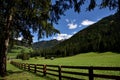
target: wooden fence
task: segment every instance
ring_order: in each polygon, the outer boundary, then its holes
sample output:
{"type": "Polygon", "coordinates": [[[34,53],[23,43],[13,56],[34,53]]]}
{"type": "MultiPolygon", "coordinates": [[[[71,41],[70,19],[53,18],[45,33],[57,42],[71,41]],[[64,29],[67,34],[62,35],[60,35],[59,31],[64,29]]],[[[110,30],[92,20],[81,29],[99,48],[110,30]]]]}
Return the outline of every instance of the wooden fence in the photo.
{"type": "Polygon", "coordinates": [[[81,76],[87,76],[89,80],[94,80],[94,78],[102,78],[116,80],[120,80],[120,67],[101,67],[85,66],[65,66],[51,65],[35,64],[31,64],[23,63],[15,62],[11,61],[11,65],[12,64],[15,66],[28,71],[32,72],[37,73],[39,72],[43,74],[43,76],[46,76],[47,74],[51,75],[56,76],[60,79],[58,80],[62,80],[62,78],[66,78],[67,80],[83,80],[85,79],[80,79],[80,77],[81,76]],[[114,71],[115,74],[117,72],[118,74],[117,75],[105,74],[104,73],[100,74],[97,73],[96,75],[94,72],[95,70],[106,71],[114,71]],[[83,70],[87,70],[87,74],[86,72],[79,72],[79,69],[83,70]],[[72,75],[70,74],[75,75],[79,76],[79,77],[71,76],[68,75],[72,75]],[[69,74],[67,75],[62,75],[64,74],[69,74]],[[74,69],[76,70],[71,70],[74,69]]]}

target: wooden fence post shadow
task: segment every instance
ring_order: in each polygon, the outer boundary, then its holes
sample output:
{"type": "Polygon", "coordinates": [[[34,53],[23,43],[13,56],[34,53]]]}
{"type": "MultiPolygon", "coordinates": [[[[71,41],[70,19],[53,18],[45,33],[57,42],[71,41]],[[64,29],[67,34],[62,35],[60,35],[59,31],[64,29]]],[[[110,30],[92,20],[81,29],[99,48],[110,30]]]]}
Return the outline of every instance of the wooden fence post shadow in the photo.
{"type": "Polygon", "coordinates": [[[58,66],[59,76],[59,80],[61,80],[62,76],[61,75],[61,66],[58,66]]]}
{"type": "Polygon", "coordinates": [[[46,64],[44,64],[43,69],[43,76],[46,76],[46,64]]]}
{"type": "Polygon", "coordinates": [[[36,73],[36,63],[34,66],[34,73],[36,73]]]}
{"type": "Polygon", "coordinates": [[[28,71],[30,71],[30,64],[28,64],[28,71]]]}
{"type": "Polygon", "coordinates": [[[94,80],[93,69],[92,65],[91,67],[90,65],[89,72],[89,80],[94,80]]]}

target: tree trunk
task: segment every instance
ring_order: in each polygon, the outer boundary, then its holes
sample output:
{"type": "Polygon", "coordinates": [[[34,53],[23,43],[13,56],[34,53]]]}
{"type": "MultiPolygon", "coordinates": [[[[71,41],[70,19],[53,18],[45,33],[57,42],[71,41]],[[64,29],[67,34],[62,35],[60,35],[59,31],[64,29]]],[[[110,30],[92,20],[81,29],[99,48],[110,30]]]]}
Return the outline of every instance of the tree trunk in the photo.
{"type": "Polygon", "coordinates": [[[6,61],[7,51],[8,47],[9,39],[4,40],[0,41],[3,43],[1,43],[0,52],[0,76],[4,77],[6,74],[6,61]]]}
{"type": "Polygon", "coordinates": [[[6,67],[7,63],[6,65],[7,57],[7,52],[9,43],[9,39],[11,34],[10,28],[10,24],[12,19],[12,15],[10,15],[7,19],[7,20],[6,24],[7,22],[6,26],[3,26],[4,29],[3,34],[5,36],[1,36],[0,45],[0,76],[3,77],[6,75],[7,69],[6,71],[6,67]]]}

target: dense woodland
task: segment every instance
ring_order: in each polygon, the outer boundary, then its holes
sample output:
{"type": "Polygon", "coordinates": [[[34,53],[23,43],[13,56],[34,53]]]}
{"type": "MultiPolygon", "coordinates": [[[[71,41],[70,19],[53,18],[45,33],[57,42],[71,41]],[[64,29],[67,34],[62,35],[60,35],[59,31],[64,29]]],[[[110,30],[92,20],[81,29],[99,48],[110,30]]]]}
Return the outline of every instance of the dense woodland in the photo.
{"type": "Polygon", "coordinates": [[[36,51],[32,53],[32,56],[48,56],[46,57],[53,56],[57,57],[64,56],[62,57],[74,55],[81,53],[90,52],[94,51],[95,52],[103,52],[107,51],[120,52],[120,26],[119,28],[120,24],[119,15],[117,13],[113,15],[111,15],[102,19],[96,23],[92,25],[89,26],[81,31],[80,31],[74,35],[74,36],[69,39],[64,41],[57,45],[51,48],[43,49],[36,50],[36,51]]]}

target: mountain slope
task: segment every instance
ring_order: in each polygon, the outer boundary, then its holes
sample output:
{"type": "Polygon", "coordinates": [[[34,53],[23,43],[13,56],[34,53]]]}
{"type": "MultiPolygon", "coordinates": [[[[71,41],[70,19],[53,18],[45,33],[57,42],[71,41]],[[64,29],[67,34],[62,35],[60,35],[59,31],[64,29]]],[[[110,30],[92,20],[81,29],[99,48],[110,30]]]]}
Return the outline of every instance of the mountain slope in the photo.
{"type": "Polygon", "coordinates": [[[40,49],[49,48],[54,46],[60,43],[61,42],[63,41],[59,41],[55,39],[53,40],[47,41],[43,41],[37,42],[32,45],[33,47],[33,49],[38,49],[39,48],[40,49]]]}
{"type": "Polygon", "coordinates": [[[65,56],[73,55],[84,52],[97,51],[103,52],[104,51],[113,51],[120,52],[120,40],[119,42],[120,38],[120,21],[119,19],[120,15],[118,15],[117,13],[115,14],[104,18],[98,22],[94,24],[79,32],[69,39],[65,41],[64,41],[61,43],[52,48],[54,50],[54,54],[65,56]]]}

